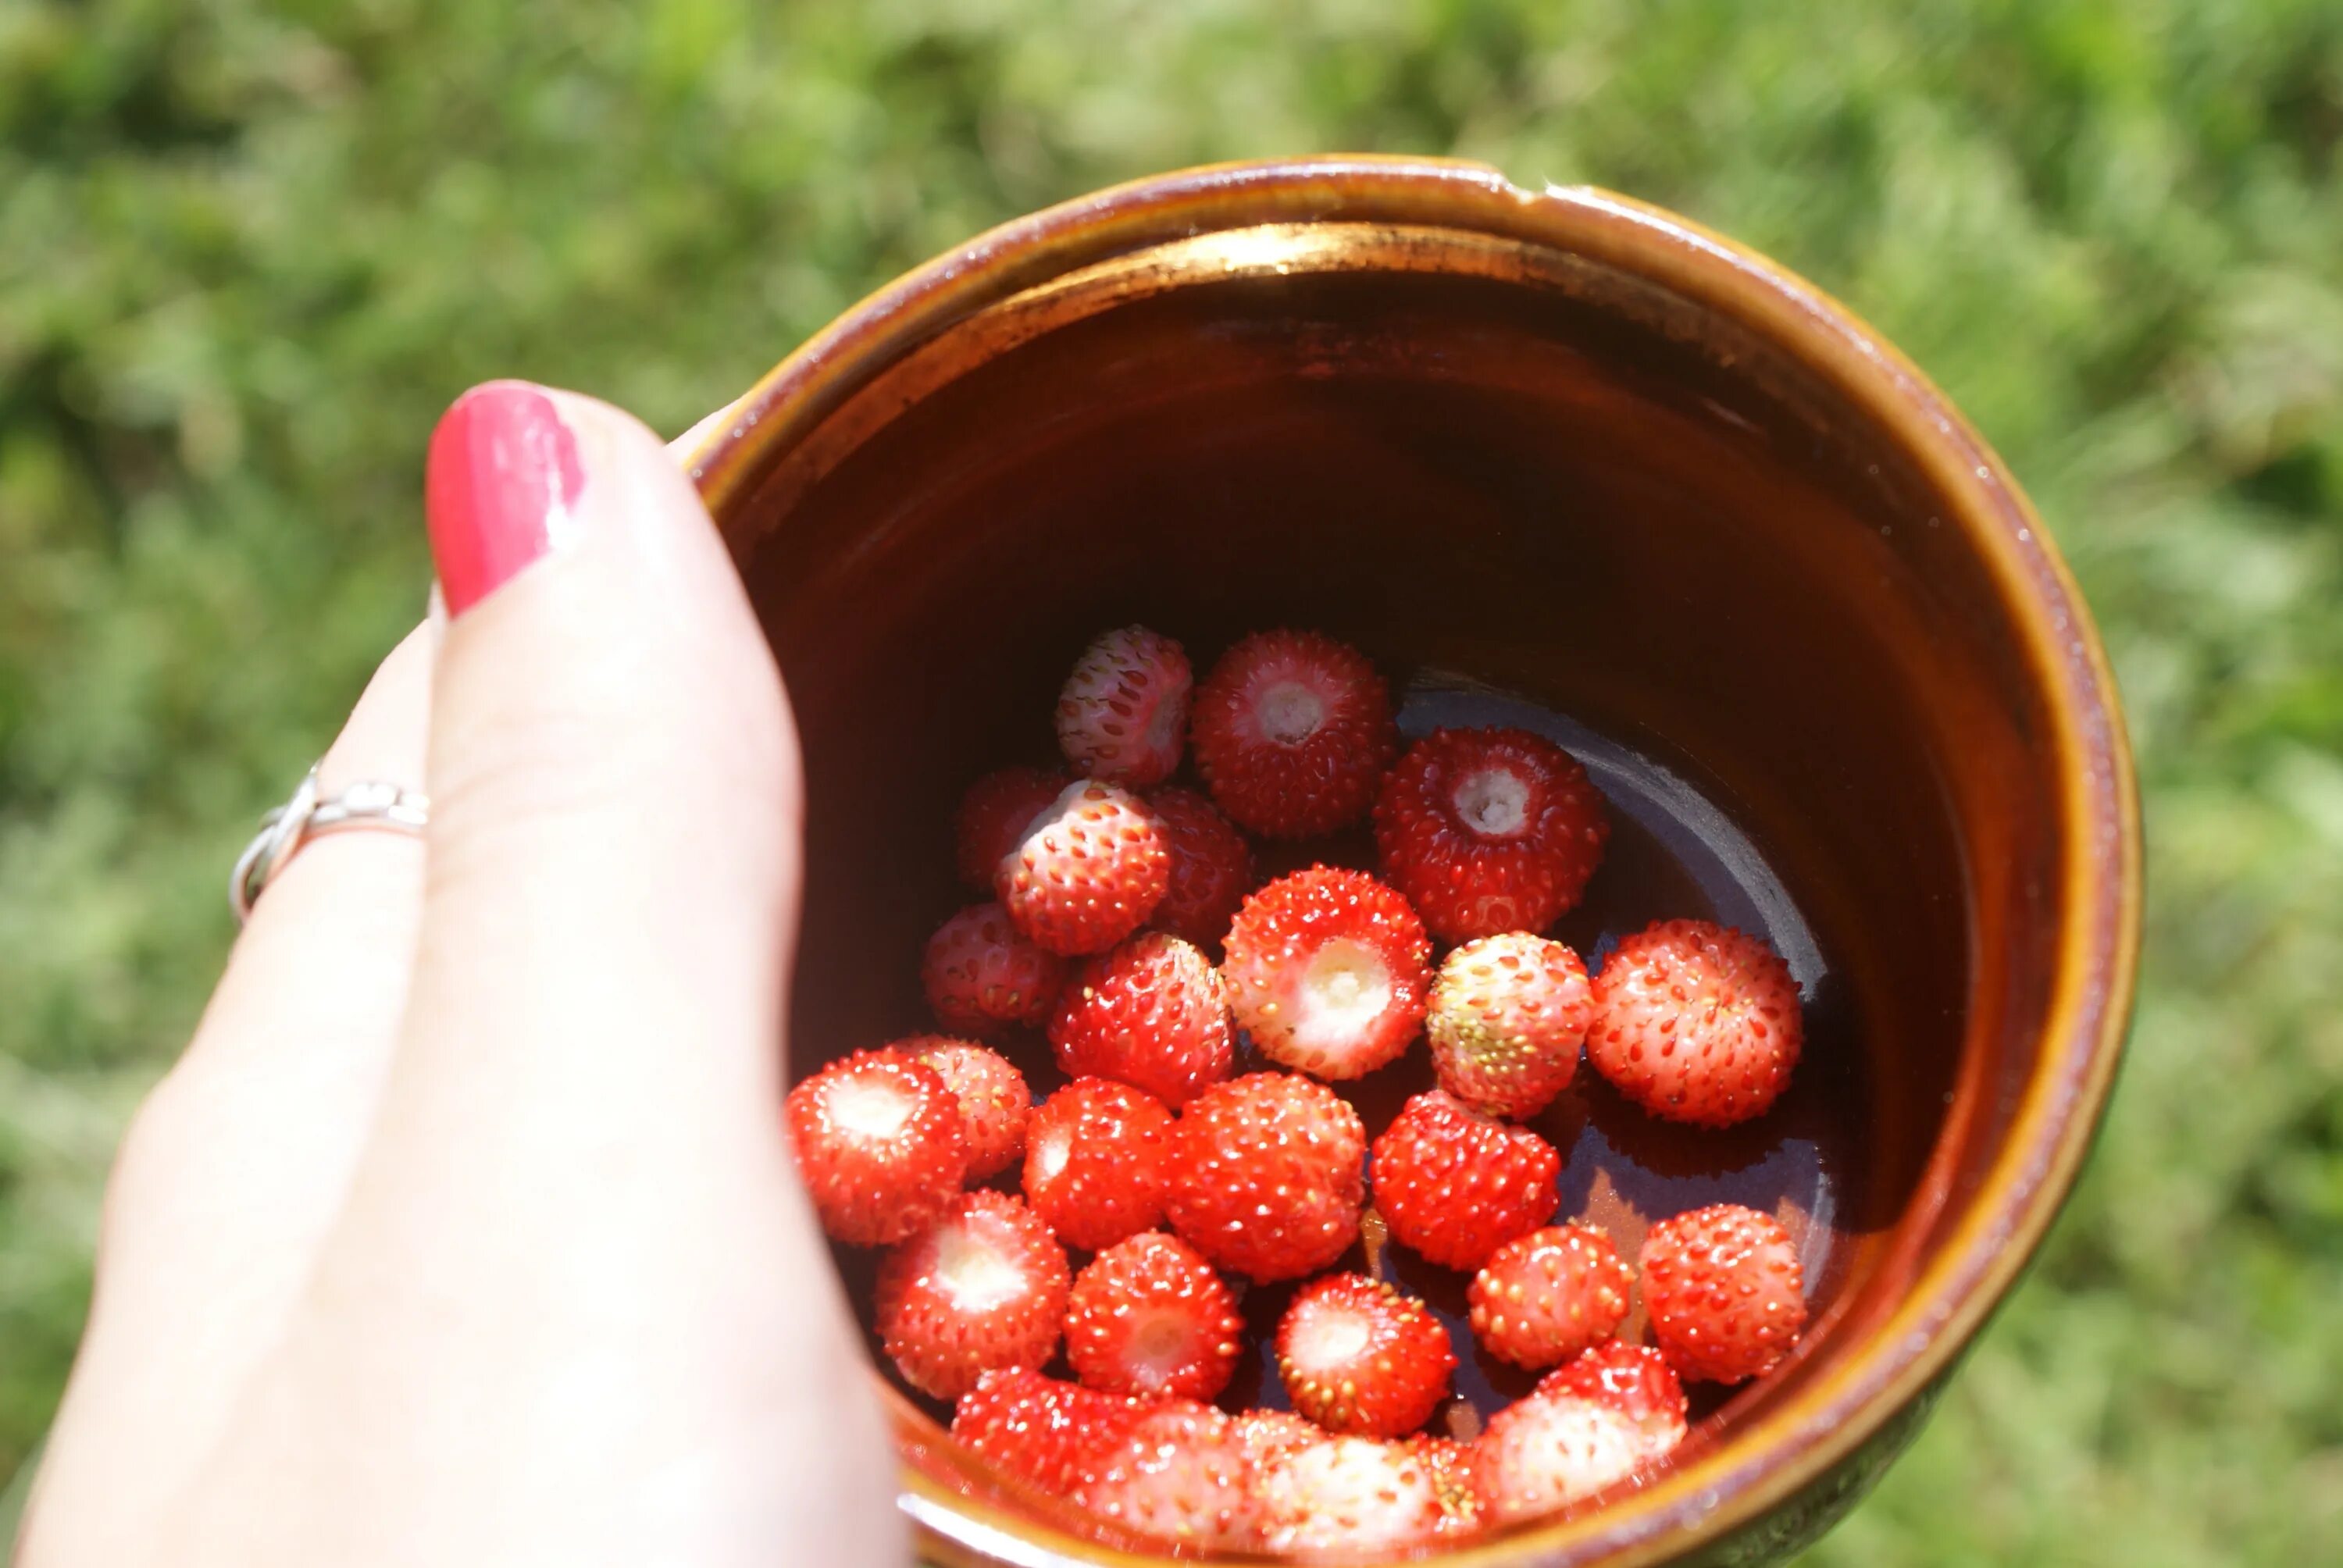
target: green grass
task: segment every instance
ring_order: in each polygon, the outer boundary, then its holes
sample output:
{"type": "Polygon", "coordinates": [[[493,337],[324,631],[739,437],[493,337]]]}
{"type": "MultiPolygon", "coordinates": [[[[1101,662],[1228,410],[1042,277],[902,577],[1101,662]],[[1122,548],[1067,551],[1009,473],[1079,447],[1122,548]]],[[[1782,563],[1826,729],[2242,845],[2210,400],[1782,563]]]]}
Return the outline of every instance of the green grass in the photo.
{"type": "Polygon", "coordinates": [[[527,6],[404,0],[0,0],[0,1478],[44,1429],[79,1326],[101,1172],[124,1114],[186,1035],[230,934],[218,882],[253,809],[297,775],[394,637],[419,613],[427,576],[415,510],[423,437],[440,406],[473,379],[512,373],[595,389],[673,429],[735,391],[857,294],[980,226],[1104,182],[1202,159],[1336,148],[1454,152],[1490,159],[1523,182],[1594,180],[1681,208],[1780,257],[1851,302],[1947,387],[2032,487],[2099,614],[2128,700],[2148,800],[2151,906],[2135,1049],[2096,1161],[2052,1242],[1906,1462],[1812,1561],[1851,1564],[2310,1563],[2343,1539],[2343,13],[2329,0],[1830,0],[1797,6],[1694,0],[878,1],[840,5],[691,0],[527,6]]]}

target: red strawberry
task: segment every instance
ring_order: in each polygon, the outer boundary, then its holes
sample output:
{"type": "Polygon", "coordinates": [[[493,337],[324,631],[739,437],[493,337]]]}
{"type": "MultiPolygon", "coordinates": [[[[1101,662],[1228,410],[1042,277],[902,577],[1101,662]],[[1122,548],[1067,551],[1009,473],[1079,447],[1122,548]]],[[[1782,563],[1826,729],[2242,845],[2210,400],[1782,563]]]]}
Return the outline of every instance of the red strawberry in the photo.
{"type": "Polygon", "coordinates": [[[1262,1053],[1280,1064],[1329,1080],[1351,1080],[1400,1056],[1421,1029],[1430,980],[1430,944],[1414,913],[1397,893],[1363,873],[1317,866],[1272,881],[1249,898],[1229,930],[1222,969],[1231,1011],[1262,1053]]]}
{"type": "Polygon", "coordinates": [[[1555,1150],[1534,1131],[1475,1113],[1442,1090],[1412,1098],[1373,1145],[1375,1203],[1393,1236],[1434,1263],[1463,1270],[1477,1270],[1499,1246],[1544,1225],[1558,1206],[1560,1160],[1555,1150]]]}
{"type": "Polygon", "coordinates": [[[1235,1421],[1221,1410],[1176,1398],[1135,1411],[1114,1440],[1101,1445],[1101,1451],[1072,1495],[1079,1504],[1113,1523],[1189,1548],[1241,1550],[1258,1543],[1260,1518],[1257,1475],[1235,1421]]]}
{"type": "Polygon", "coordinates": [[[1083,779],[1070,786],[1029,825],[1021,841],[997,866],[993,884],[1001,904],[1021,930],[1047,951],[1071,956],[1103,951],[1140,929],[1168,888],[1170,855],[1164,838],[1141,801],[1116,785],[1083,779]]]}
{"type": "Polygon", "coordinates": [[[999,1054],[973,1043],[937,1035],[921,1035],[898,1041],[892,1047],[935,1071],[956,1099],[969,1156],[966,1181],[981,1181],[1007,1167],[1022,1151],[1032,1101],[1029,1087],[1015,1067],[999,1054]]]}
{"type": "Polygon", "coordinates": [[[1061,1495],[1072,1490],[1091,1467],[1092,1455],[1114,1441],[1133,1410],[1128,1402],[1049,1377],[1029,1368],[1005,1368],[983,1372],[973,1389],[960,1399],[950,1427],[953,1437],[1003,1470],[1051,1493],[1061,1495]]]}
{"type": "Polygon", "coordinates": [[[1594,981],[1594,1018],[1587,1037],[1587,1050],[1595,1066],[1624,1095],[1653,1114],[1697,1125],[1723,1127],[1764,1114],[1786,1085],[1802,1050],[1803,1028],[1798,989],[1785,962],[1759,939],[1704,921],[1675,920],[1658,923],[1620,942],[1594,981]]]}
{"type": "Polygon", "coordinates": [[[1768,1372],[1796,1344],[1806,1320],[1802,1269],[1791,1237],[1780,1221],[1751,1209],[1729,1202],[1691,1211],[1654,1225],[1646,1235],[1640,1259],[1644,1296],[1658,1346],[1676,1370],[1686,1377],[1735,1384],[1768,1372]]]}
{"type": "Polygon", "coordinates": [[[1315,632],[1276,630],[1251,636],[1227,650],[1195,694],[1192,725],[1197,765],[1220,809],[1241,826],[1269,838],[1290,839],[1320,836],[1350,825],[1367,812],[1396,743],[1388,689],[1371,663],[1353,648],[1315,632]]]}
{"type": "Polygon", "coordinates": [[[1182,787],[1166,786],[1151,792],[1145,799],[1170,846],[1172,859],[1168,890],[1151,918],[1151,925],[1209,950],[1219,945],[1253,879],[1252,854],[1248,841],[1203,796],[1182,787]]]}
{"type": "Polygon", "coordinates": [[[1165,1213],[1176,1231],[1216,1265],[1262,1282],[1300,1277],[1328,1266],[1356,1239],[1363,1195],[1364,1131],[1355,1111],[1331,1091],[1309,1080],[1280,1073],[1256,1073],[1212,1087],[1188,1105],[1172,1136],[1165,1213]]]}
{"type": "Polygon", "coordinates": [[[1173,1125],[1172,1114],[1156,1098],[1124,1084],[1087,1077],[1057,1091],[1034,1111],[1029,1125],[1022,1180],[1027,1201],[1067,1243],[1090,1250],[1105,1248],[1158,1224],[1162,1216],[1167,1158],[1173,1125]]]}
{"type": "Polygon", "coordinates": [[[1101,1251],[1076,1278],[1066,1322],[1067,1359],[1083,1384],[1111,1393],[1152,1397],[1169,1395],[1210,1401],[1226,1385],[1239,1358],[1243,1323],[1230,1289],[1193,1250],[1168,1235],[1151,1231],[1134,1235],[1101,1251]]]}
{"type": "Polygon", "coordinates": [[[1495,1414],[1474,1445],[1469,1466],[1480,1512],[1493,1524],[1537,1517],[1607,1486],[1632,1473],[1646,1457],[1642,1432],[1625,1416],[1609,1406],[1568,1394],[1536,1392],[1495,1414]]]}
{"type": "Polygon", "coordinates": [[[1572,1080],[1593,1010],[1591,988],[1583,963],[1569,946],[1520,931],[1473,940],[1452,951],[1443,962],[1432,991],[1425,1026],[1440,1085],[1468,1105],[1489,1114],[1524,1120],[1544,1109],[1572,1080]]]}
{"type": "Polygon", "coordinates": [[[982,892],[991,893],[995,869],[1002,859],[1021,842],[1025,828],[1053,803],[1068,784],[1062,776],[1031,768],[1015,767],[990,773],[976,780],[964,794],[956,817],[957,866],[963,882],[982,892]]]}
{"type": "Polygon", "coordinates": [[[1048,1032],[1060,1067],[1071,1076],[1107,1077],[1141,1088],[1174,1107],[1183,1105],[1205,1088],[1228,1077],[1233,1062],[1233,1041],[1220,975],[1199,950],[1185,940],[1160,932],[1148,932],[1083,963],[1062,991],[1048,1032]]]}
{"type": "Polygon", "coordinates": [[[887,1254],[877,1274],[874,1322],[888,1354],[911,1386],[940,1399],[956,1399],[974,1387],[981,1372],[999,1367],[1039,1367],[1057,1346],[1071,1284],[1066,1253],[1039,1219],[1015,1198],[984,1189],[962,1193],[939,1221],[887,1254]]]}
{"type": "Polygon", "coordinates": [[[1335,1274],[1312,1282],[1295,1295],[1281,1321],[1275,1341],[1278,1372],[1295,1411],[1332,1432],[1378,1437],[1397,1437],[1423,1424],[1447,1392],[1455,1362],[1445,1330],[1420,1302],[1402,1295],[1388,1284],[1356,1274],[1335,1274]]]}
{"type": "Polygon", "coordinates": [[[1084,650],[1062,690],[1055,717],[1061,749],[1078,771],[1137,788],[1156,784],[1175,770],[1184,744],[1192,678],[1189,661],[1179,643],[1144,628],[1134,626],[1102,634],[1084,650]]]}
{"type": "Polygon", "coordinates": [[[830,1064],[792,1088],[784,1110],[796,1163],[825,1231],[839,1241],[864,1246],[886,1245],[910,1236],[939,1217],[960,1191],[970,1161],[957,1101],[938,1073],[895,1050],[861,1051],[830,1064]]]}
{"type": "Polygon", "coordinates": [[[1255,1408],[1237,1417],[1238,1436],[1252,1462],[1262,1470],[1298,1452],[1328,1441],[1328,1434],[1316,1425],[1289,1412],[1255,1408]]]}
{"type": "Polygon", "coordinates": [[[920,976],[930,1008],[947,1030],[989,1036],[1016,1025],[1037,1025],[1048,1016],[1064,979],[1065,961],[1038,947],[1019,932],[999,903],[969,906],[948,920],[931,937],[925,950],[920,976]]]}
{"type": "Polygon", "coordinates": [[[1633,1276],[1604,1231],[1595,1226],[1574,1223],[1534,1231],[1499,1247],[1473,1280],[1468,1292],[1472,1331],[1487,1352],[1522,1367],[1557,1366],[1610,1337],[1626,1313],[1633,1276]]]}
{"type": "Polygon", "coordinates": [[[1599,1343],[1546,1376],[1538,1385],[1537,1392],[1571,1394],[1613,1408],[1634,1422],[1643,1436],[1647,1457],[1658,1457],[1673,1450],[1686,1435],[1688,1406],[1683,1385],[1661,1352],[1647,1346],[1611,1338],[1599,1343]]]}
{"type": "Polygon", "coordinates": [[[1265,1543],[1271,1551],[1284,1553],[1384,1553],[1424,1546],[1443,1533],[1446,1519],[1440,1469],[1424,1449],[1414,1443],[1340,1435],[1313,1443],[1269,1465],[1261,1479],[1265,1543]]]}
{"type": "Polygon", "coordinates": [[[1427,926],[1444,941],[1456,942],[1510,930],[1540,931],[1576,903],[1600,859],[1609,830],[1602,797],[1575,759],[1545,738],[1516,729],[1442,729],[1413,746],[1383,782],[1375,807],[1376,839],[1383,874],[1416,905],[1427,926]]]}

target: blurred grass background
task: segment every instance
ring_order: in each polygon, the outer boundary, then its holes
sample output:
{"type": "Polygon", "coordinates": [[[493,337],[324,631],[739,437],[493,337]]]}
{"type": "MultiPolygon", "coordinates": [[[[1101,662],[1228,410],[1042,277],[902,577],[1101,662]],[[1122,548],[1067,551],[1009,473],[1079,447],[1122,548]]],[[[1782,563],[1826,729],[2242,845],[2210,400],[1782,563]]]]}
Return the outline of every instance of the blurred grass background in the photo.
{"type": "Polygon", "coordinates": [[[230,935],[219,883],[256,809],[283,793],[423,599],[418,464],[431,419],[468,382],[508,373],[596,390],[679,430],[869,287],[982,226],[1106,182],[1205,159],[1332,149],[1451,152],[1492,160],[1523,183],[1594,181],[1675,206],[1779,256],[1853,304],[1949,388],[2032,487],[2101,618],[2128,700],[2150,813],[2151,914],[2135,1048],[2096,1162],[2051,1245],[1904,1464],[1810,1562],[1836,1564],[2314,1563],[2343,1550],[2343,37],[2335,0],[870,0],[853,6],[689,0],[525,5],[391,0],[0,0],[0,1479],[27,1453],[53,1408],[83,1313],[100,1180],[123,1117],[187,1033],[230,935]]]}

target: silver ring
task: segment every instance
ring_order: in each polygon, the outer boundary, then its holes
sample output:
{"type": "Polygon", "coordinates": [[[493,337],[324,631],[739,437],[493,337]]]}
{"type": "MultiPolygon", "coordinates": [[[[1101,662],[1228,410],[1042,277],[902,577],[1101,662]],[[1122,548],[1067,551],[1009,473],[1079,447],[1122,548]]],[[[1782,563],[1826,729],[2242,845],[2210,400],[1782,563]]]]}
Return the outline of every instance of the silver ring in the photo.
{"type": "Polygon", "coordinates": [[[427,796],[389,782],[369,781],[352,784],[329,799],[320,797],[317,769],[311,767],[287,804],[265,815],[259,829],[236,859],[229,883],[229,901],[240,925],[246,921],[259,896],[305,842],[339,830],[384,829],[421,835],[427,824],[429,804],[427,796]]]}

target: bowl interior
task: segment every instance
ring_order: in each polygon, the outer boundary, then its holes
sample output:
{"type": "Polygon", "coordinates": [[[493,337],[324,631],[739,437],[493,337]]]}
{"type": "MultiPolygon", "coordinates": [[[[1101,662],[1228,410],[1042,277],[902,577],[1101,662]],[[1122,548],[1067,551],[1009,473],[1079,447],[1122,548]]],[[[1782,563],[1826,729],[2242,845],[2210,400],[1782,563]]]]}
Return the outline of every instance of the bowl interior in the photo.
{"type": "MultiPolygon", "coordinates": [[[[1882,1319],[1961,1210],[2026,1070],[2049,985],[2060,831],[2042,715],[2000,595],[1901,444],[1751,334],[1647,283],[1585,263],[1461,236],[1326,224],[1171,246],[1027,291],[962,321],[866,384],[759,478],[730,530],[793,696],[809,770],[809,886],[790,1070],[930,1026],[915,977],[925,937],[972,895],[953,878],[950,817],[960,789],[991,767],[1052,760],[1051,702],[1077,651],[1098,630],[1139,620],[1182,639],[1201,670],[1245,631],[1283,624],[1319,628],[1364,648],[1391,678],[1411,734],[1438,723],[1520,722],[1561,739],[1610,797],[1615,837],[1584,904],[1557,928],[1591,962],[1652,919],[1704,915],[1762,931],[1791,962],[1807,1000],[1808,1051],[1788,1094],[1767,1117],[1723,1134],[1671,1128],[1625,1105],[1589,1068],[1538,1125],[1565,1153],[1562,1212],[1604,1221],[1629,1255],[1652,1220],[1725,1197],[1777,1212],[1799,1237],[1816,1325],[1792,1363],[1754,1389],[1702,1392],[1692,1453],[1789,1395],[1882,1319]]],[[[1485,1414],[1534,1381],[1479,1362],[1462,1318],[1463,1280],[1392,1246],[1355,1259],[1423,1295],[1451,1321],[1463,1400],[1485,1414]]],[[[1347,1091],[1374,1133],[1430,1074],[1422,1049],[1347,1091]]],[[[1265,854],[1264,866],[1373,860],[1364,834],[1265,854]]],[[[1038,1039],[1010,1042],[1040,1092],[1062,1081],[1038,1039]]],[[[1281,1402],[1274,1372],[1251,1368],[1225,1402],[1281,1402]]],[[[1061,1506],[1008,1489],[995,1502],[1069,1529],[1061,1506]]],[[[842,1251],[841,1270],[866,1307],[871,1259],[842,1251]]],[[[1246,1310],[1269,1325],[1289,1292],[1254,1289],[1246,1310]]],[[[988,1483],[938,1448],[922,1458],[973,1489],[988,1483]]]]}

